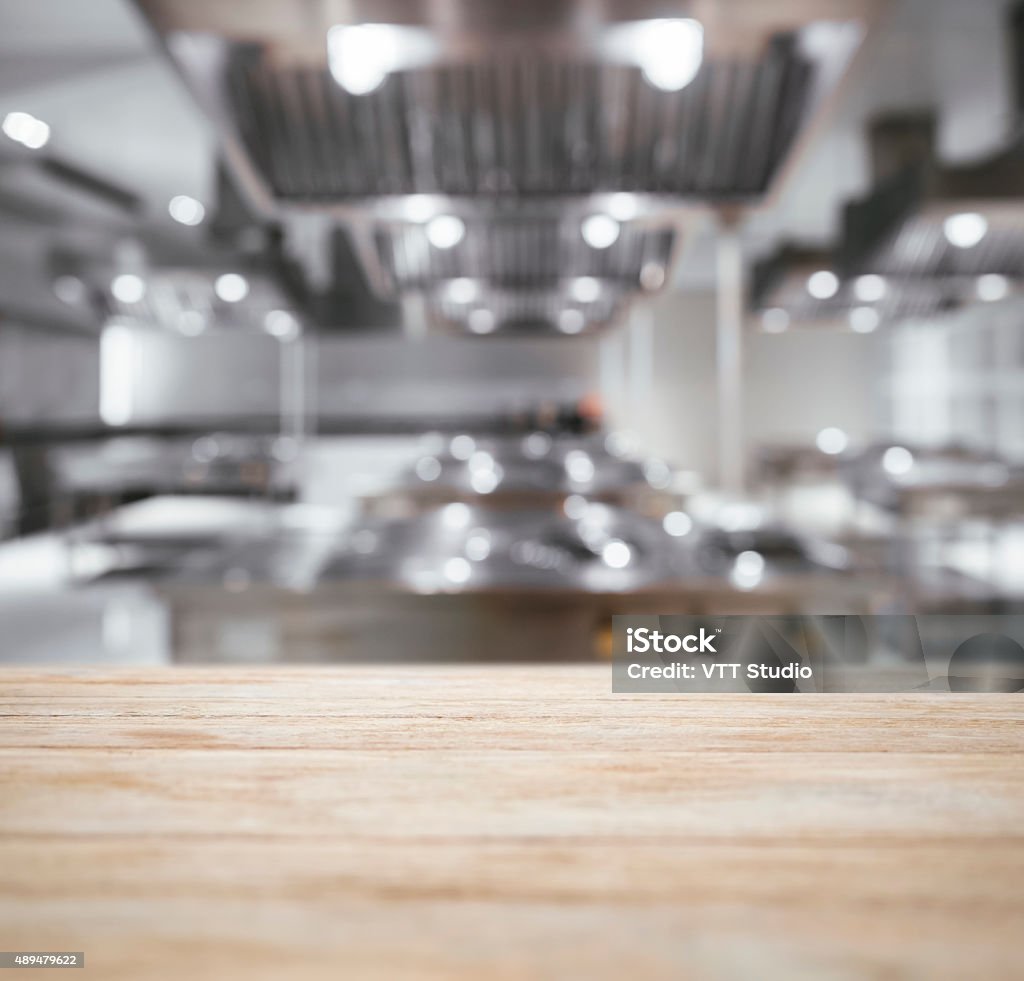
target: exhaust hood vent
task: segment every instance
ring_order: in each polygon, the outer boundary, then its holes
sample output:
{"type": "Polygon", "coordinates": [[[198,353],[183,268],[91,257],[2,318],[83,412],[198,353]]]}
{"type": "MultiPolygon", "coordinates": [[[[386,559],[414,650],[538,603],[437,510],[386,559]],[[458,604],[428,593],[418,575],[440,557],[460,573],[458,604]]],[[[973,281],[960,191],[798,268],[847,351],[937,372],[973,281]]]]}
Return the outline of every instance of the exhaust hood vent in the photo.
{"type": "Polygon", "coordinates": [[[454,247],[442,250],[431,245],[424,225],[410,224],[377,230],[377,245],[385,268],[399,289],[431,290],[443,281],[466,276],[499,288],[531,290],[550,288],[565,278],[594,277],[623,290],[635,291],[654,278],[654,271],[667,268],[675,235],[671,228],[651,229],[625,223],[612,246],[601,249],[590,248],[582,238],[578,223],[553,220],[507,220],[499,223],[483,220],[467,220],[465,237],[454,247]]]}
{"type": "Polygon", "coordinates": [[[379,88],[363,96],[346,93],[322,67],[277,67],[259,47],[234,46],[227,61],[225,84],[232,116],[246,151],[276,199],[307,203],[419,193],[458,195],[574,195],[622,189],[708,199],[759,195],[765,190],[798,130],[813,80],[812,65],[787,37],[770,44],[760,59],[708,61],[683,92],[661,92],[646,82],[638,68],[592,62],[573,62],[529,55],[497,57],[484,63],[435,66],[393,73],[379,88]]]}

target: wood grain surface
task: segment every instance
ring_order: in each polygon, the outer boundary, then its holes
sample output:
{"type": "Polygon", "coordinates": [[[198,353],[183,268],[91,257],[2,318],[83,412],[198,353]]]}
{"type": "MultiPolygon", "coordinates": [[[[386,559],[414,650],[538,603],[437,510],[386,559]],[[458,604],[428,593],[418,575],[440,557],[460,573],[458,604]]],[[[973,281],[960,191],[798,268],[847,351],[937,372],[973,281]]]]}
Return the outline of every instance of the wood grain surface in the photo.
{"type": "Polygon", "coordinates": [[[105,979],[568,978],[1008,978],[1024,976],[1024,704],[1018,696],[612,696],[608,667],[203,668],[63,673],[8,671],[0,676],[0,950],[85,950],[85,976],[105,979]]]}

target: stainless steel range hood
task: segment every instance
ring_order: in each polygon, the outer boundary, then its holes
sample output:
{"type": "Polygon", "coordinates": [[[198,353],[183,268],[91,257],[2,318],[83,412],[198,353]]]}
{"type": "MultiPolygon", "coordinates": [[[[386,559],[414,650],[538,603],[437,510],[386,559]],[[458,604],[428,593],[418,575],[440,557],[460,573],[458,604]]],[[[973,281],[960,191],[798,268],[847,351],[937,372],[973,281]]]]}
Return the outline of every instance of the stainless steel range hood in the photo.
{"type": "MultiPolygon", "coordinates": [[[[633,294],[669,283],[694,213],[710,204],[757,201],[770,187],[816,104],[833,87],[859,41],[874,3],[851,0],[797,0],[784,4],[732,2],[378,3],[302,2],[238,4],[138,0],[187,80],[218,125],[232,170],[258,212],[285,222],[289,241],[328,241],[334,224],[343,223],[370,289],[381,299],[423,293],[430,320],[472,328],[471,308],[484,308],[490,325],[555,327],[568,302],[573,333],[582,314],[585,325],[612,321],[633,294]],[[703,44],[688,85],[660,87],[643,58],[661,24],[691,23],[699,22],[703,44]],[[328,34],[368,26],[388,33],[389,68],[360,86],[341,85],[328,34]],[[610,242],[594,245],[580,235],[580,221],[608,210],[609,196],[617,197],[619,226],[610,242]],[[436,216],[455,217],[462,229],[451,244],[439,245],[423,232],[436,216]],[[455,309],[444,291],[451,280],[474,279],[473,307],[455,309]],[[601,283],[592,301],[567,295],[564,284],[577,276],[601,283]]],[[[366,54],[356,47],[345,55],[352,65],[366,54]]]]}

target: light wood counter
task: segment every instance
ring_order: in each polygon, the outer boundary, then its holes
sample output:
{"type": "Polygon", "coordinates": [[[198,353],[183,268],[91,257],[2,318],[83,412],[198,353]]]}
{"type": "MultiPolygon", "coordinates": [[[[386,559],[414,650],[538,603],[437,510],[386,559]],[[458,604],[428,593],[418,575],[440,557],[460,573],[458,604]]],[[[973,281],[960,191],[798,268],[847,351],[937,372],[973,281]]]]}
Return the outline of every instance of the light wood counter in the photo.
{"type": "Polygon", "coordinates": [[[1024,700],[1014,696],[612,696],[609,667],[200,668],[68,673],[8,671],[0,675],[0,950],[85,950],[87,969],[70,977],[120,979],[555,978],[1006,978],[1024,976],[1024,700]]]}

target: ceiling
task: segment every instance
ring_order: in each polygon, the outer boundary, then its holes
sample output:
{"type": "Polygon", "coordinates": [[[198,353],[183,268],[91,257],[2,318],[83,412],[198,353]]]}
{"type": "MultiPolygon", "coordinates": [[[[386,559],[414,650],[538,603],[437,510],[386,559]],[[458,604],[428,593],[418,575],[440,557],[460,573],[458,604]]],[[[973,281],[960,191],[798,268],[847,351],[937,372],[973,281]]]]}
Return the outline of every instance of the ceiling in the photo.
{"type": "MultiPolygon", "coordinates": [[[[188,241],[193,232],[174,225],[167,216],[167,203],[176,194],[189,194],[210,203],[217,187],[217,149],[215,132],[162,52],[158,39],[129,0],[6,0],[0,18],[0,114],[16,109],[33,113],[51,124],[53,154],[139,195],[143,207],[135,221],[160,234],[188,241]]],[[[823,244],[835,233],[842,201],[868,189],[867,155],[862,135],[865,120],[882,109],[932,107],[939,113],[938,151],[953,162],[985,154],[1002,142],[1013,122],[1002,21],[1006,0],[898,0],[887,4],[838,92],[777,179],[769,196],[744,220],[743,235],[748,254],[759,257],[787,239],[823,244]]],[[[6,213],[0,223],[0,308],[37,312],[41,320],[75,320],[53,296],[45,260],[52,243],[63,238],[89,238],[80,221],[39,223],[6,213]]],[[[706,216],[691,224],[672,289],[705,289],[713,283],[713,224],[706,216]]],[[[22,160],[0,156],[0,198],[45,196],[46,190],[33,191],[22,160]]],[[[131,230],[115,215],[95,222],[113,235],[131,230]]],[[[734,13],[768,6],[733,4],[734,13]]],[[[203,3],[179,5],[203,10],[203,3]]]]}

